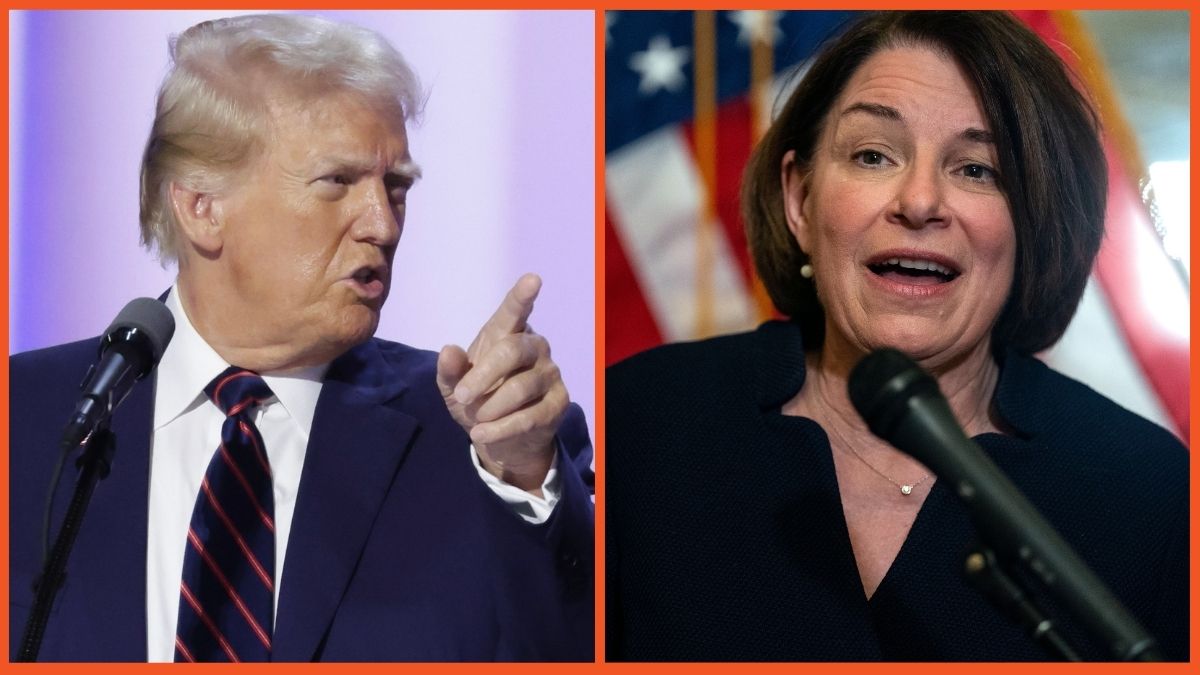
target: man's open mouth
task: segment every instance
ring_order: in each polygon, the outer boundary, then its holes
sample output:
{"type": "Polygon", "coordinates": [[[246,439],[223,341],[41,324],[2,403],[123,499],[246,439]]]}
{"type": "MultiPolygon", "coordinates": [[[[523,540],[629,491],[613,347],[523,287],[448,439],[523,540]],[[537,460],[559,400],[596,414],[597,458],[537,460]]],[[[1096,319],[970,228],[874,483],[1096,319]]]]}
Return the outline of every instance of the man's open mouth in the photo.
{"type": "Polygon", "coordinates": [[[354,274],[352,278],[359,283],[366,284],[381,278],[381,274],[377,269],[370,267],[359,268],[354,274]]]}

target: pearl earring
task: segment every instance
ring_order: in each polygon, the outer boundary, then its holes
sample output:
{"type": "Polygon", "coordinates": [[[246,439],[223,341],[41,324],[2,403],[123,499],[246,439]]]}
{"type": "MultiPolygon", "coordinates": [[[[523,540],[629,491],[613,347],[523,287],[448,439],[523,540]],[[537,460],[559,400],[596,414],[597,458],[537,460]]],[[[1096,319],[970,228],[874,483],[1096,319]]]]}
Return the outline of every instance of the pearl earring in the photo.
{"type": "Polygon", "coordinates": [[[805,263],[800,269],[800,273],[803,278],[808,279],[812,279],[814,275],[814,271],[813,266],[809,263],[805,263]]]}

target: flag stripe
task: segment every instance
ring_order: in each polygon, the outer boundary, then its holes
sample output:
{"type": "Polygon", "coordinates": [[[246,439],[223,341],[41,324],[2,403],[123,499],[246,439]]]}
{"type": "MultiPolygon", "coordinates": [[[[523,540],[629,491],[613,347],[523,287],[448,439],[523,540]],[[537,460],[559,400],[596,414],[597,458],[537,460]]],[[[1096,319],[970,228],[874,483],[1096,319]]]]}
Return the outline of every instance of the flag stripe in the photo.
{"type": "Polygon", "coordinates": [[[1078,379],[1086,379],[1088,385],[1136,413],[1166,428],[1172,428],[1172,421],[1142,372],[1140,364],[1128,349],[1126,340],[1114,318],[1108,300],[1095,275],[1089,281],[1073,320],[1061,340],[1049,350],[1039,356],[1055,369],[1078,379]],[[1096,368],[1097,363],[1102,363],[1104,368],[1096,368]]]}
{"type": "Polygon", "coordinates": [[[1189,439],[1189,304],[1187,294],[1149,221],[1145,206],[1137,197],[1110,153],[1109,228],[1097,262],[1096,275],[1112,306],[1121,329],[1148,380],[1172,419],[1174,429],[1186,443],[1189,439]]]}
{"type": "Polygon", "coordinates": [[[1148,210],[1138,195],[1136,184],[1127,171],[1128,161],[1141,163],[1133,137],[1117,106],[1100,61],[1077,19],[1069,12],[1054,13],[1025,11],[1019,14],[1075,71],[1085,73],[1089,91],[1101,106],[1105,121],[1104,142],[1109,171],[1106,234],[1094,272],[1119,328],[1144,377],[1169,416],[1172,430],[1189,443],[1189,341],[1190,304],[1185,286],[1150,222],[1148,210]],[[1080,56],[1088,57],[1088,68],[1078,68],[1080,56]]]}
{"type": "MultiPolygon", "coordinates": [[[[694,224],[702,212],[702,185],[691,154],[677,126],[652,133],[639,142],[610,155],[606,169],[607,193],[615,227],[641,288],[666,340],[671,341],[695,339],[696,311],[693,294],[696,283],[695,255],[696,241],[694,224]]],[[[716,330],[723,332],[742,329],[753,321],[753,312],[736,259],[724,237],[714,237],[715,247],[712,270],[716,330]]]]}
{"type": "Polygon", "coordinates": [[[719,234],[715,229],[716,211],[715,207],[717,174],[716,65],[716,13],[710,10],[694,12],[694,122],[691,135],[697,167],[702,181],[700,216],[695,220],[696,268],[695,300],[696,304],[696,324],[692,332],[693,337],[707,337],[715,332],[713,261],[716,247],[714,240],[719,234]]]}
{"type": "MultiPolygon", "coordinates": [[[[744,227],[740,212],[740,192],[743,172],[752,148],[751,113],[747,99],[739,98],[721,105],[718,110],[717,123],[721,132],[717,140],[716,151],[715,209],[718,220],[729,249],[747,286],[751,276],[752,266],[746,240],[744,227]]],[[[684,124],[685,136],[689,125],[684,124]]]]}
{"type": "Polygon", "coordinates": [[[646,348],[663,342],[662,334],[650,310],[612,223],[610,215],[605,213],[605,308],[619,308],[619,311],[609,311],[605,323],[605,352],[606,366],[617,362],[646,348]]]}

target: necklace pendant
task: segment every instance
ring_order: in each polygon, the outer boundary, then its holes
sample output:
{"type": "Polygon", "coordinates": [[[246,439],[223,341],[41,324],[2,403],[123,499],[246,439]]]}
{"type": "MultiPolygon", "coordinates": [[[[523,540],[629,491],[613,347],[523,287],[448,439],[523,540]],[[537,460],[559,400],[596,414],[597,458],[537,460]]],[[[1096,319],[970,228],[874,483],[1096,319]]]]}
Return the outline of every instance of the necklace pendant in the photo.
{"type": "Polygon", "coordinates": [[[913,485],[906,485],[901,486],[900,490],[903,495],[910,495],[913,489],[913,485]]]}

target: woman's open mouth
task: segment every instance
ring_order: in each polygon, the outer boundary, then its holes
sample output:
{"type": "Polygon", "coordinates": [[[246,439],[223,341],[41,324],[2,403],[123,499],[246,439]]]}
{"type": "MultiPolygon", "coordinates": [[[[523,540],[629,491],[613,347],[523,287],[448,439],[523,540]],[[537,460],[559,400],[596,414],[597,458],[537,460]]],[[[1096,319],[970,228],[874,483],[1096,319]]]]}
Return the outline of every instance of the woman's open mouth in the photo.
{"type": "Polygon", "coordinates": [[[866,265],[874,274],[894,282],[915,285],[934,285],[948,283],[958,277],[960,272],[947,263],[942,263],[923,258],[914,258],[892,257],[866,265]]]}

